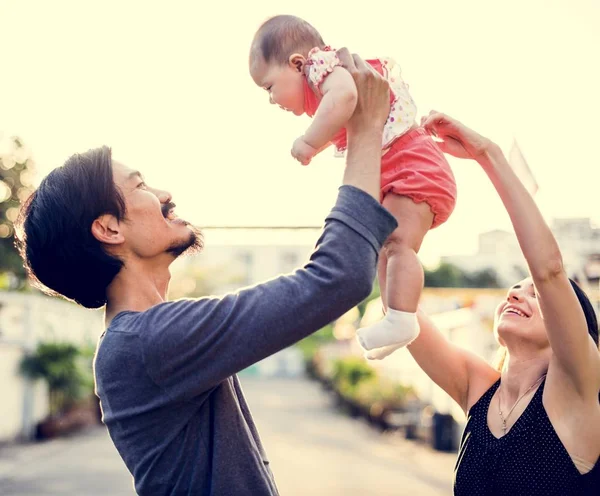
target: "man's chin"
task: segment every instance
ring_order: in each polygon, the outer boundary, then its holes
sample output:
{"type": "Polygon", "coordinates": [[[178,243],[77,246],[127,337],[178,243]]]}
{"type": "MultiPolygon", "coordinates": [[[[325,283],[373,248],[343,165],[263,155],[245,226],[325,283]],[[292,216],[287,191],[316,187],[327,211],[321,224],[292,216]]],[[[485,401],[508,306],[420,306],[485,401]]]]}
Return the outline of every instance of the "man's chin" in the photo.
{"type": "Polygon", "coordinates": [[[198,253],[203,249],[204,245],[203,235],[200,229],[188,223],[185,227],[190,231],[187,239],[176,240],[168,250],[167,248],[167,253],[171,254],[175,258],[185,255],[186,256],[198,253]]]}

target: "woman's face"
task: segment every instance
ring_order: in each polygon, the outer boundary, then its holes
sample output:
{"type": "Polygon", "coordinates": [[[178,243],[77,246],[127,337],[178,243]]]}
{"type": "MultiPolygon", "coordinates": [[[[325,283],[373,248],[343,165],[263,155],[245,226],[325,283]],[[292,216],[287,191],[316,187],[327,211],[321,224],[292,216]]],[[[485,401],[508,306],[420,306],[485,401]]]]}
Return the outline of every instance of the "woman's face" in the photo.
{"type": "Polygon", "coordinates": [[[500,303],[496,310],[494,327],[497,340],[501,345],[510,347],[512,343],[527,341],[545,349],[549,344],[534,285],[530,277],[519,282],[509,289],[505,300],[500,303]]]}

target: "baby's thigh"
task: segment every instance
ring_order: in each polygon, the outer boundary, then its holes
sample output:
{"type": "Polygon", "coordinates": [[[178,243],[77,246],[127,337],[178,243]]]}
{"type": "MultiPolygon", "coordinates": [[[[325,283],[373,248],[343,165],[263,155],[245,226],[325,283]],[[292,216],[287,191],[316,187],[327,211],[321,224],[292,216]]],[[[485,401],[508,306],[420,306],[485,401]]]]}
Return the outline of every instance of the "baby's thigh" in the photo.
{"type": "Polygon", "coordinates": [[[416,201],[411,197],[391,192],[385,195],[383,202],[383,206],[395,217],[398,222],[398,226],[388,239],[386,244],[401,244],[409,246],[417,252],[420,248],[421,244],[426,234],[431,228],[434,218],[434,214],[429,204],[425,201],[416,201]]]}

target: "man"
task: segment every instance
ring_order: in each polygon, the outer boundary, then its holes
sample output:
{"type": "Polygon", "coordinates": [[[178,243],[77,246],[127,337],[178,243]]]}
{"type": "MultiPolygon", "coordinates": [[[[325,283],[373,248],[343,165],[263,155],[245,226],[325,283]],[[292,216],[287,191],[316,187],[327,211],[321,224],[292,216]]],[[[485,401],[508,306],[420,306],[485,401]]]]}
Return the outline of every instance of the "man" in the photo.
{"type": "Polygon", "coordinates": [[[339,56],[354,78],[358,89],[358,106],[348,126],[348,156],[342,187],[309,263],[298,272],[222,297],[166,302],[170,264],[180,253],[202,246],[197,231],[175,216],[170,193],[146,186],[139,172],[111,159],[108,147],[72,157],[65,164],[48,175],[22,209],[18,223],[20,250],[33,280],[50,292],[62,295],[90,308],[106,305],[106,329],[99,342],[95,363],[96,388],[110,436],[132,475],[139,495],[278,495],[269,464],[235,374],[241,370],[311,334],[364,299],[371,291],[379,249],[397,225],[392,216],[379,205],[380,147],[389,105],[387,84],[359,58],[342,49],[339,56]]]}

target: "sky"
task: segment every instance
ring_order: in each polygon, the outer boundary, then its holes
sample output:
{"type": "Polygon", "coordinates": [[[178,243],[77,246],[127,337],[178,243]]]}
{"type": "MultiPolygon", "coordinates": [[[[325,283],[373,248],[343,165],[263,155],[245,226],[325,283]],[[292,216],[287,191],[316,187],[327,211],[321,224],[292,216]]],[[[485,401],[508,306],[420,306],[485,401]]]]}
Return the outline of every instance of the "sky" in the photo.
{"type": "MultiPolygon", "coordinates": [[[[0,132],[19,135],[33,151],[41,177],[73,154],[105,143],[113,148],[113,157],[144,173],[149,184],[170,190],[180,215],[200,225],[321,225],[334,200],[343,174],[343,162],[328,149],[305,168],[290,157],[291,145],[310,123],[308,117],[296,117],[268,104],[267,92],[255,86],[248,73],[248,47],[258,25],[272,15],[287,13],[305,18],[319,30],[328,45],[345,46],[367,58],[390,55],[399,63],[422,116],[434,108],[449,114],[497,142],[507,153],[516,138],[540,187],[536,199],[547,221],[557,217],[590,217],[599,224],[600,157],[597,146],[600,127],[600,2],[594,0],[416,1],[370,1],[367,8],[353,8],[349,2],[307,0],[282,8],[282,1],[255,0],[251,2],[145,1],[0,0],[0,132]]],[[[494,229],[510,229],[510,221],[488,179],[475,162],[450,159],[458,184],[458,204],[449,222],[427,234],[420,256],[429,263],[440,256],[475,252],[478,233],[494,229]]]]}

